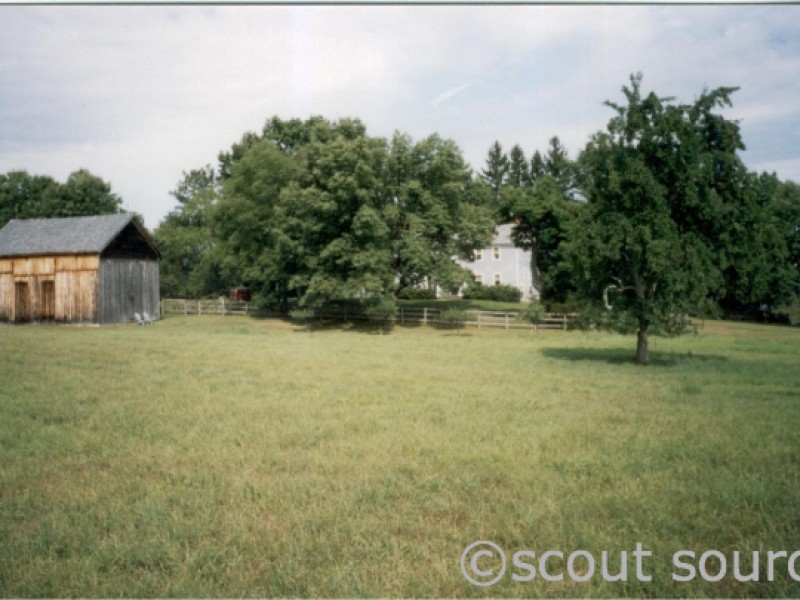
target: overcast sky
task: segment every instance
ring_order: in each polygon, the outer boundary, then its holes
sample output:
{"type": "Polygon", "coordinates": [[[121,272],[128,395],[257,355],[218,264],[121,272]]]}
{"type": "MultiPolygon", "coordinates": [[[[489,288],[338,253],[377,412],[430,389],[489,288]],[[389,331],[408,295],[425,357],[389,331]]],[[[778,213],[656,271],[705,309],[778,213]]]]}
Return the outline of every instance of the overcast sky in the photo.
{"type": "Polygon", "coordinates": [[[385,7],[301,6],[0,6],[0,172],[21,169],[62,180],[81,167],[109,181],[127,209],[142,213],[152,229],[176,205],[169,194],[185,171],[212,163],[247,131],[259,131],[269,116],[305,118],[315,113],[331,118],[360,117],[371,135],[390,136],[395,129],[419,139],[434,132],[455,140],[474,169],[482,168],[489,146],[497,139],[507,149],[518,142],[529,156],[558,134],[573,158],[593,132],[604,128],[612,113],[602,102],[621,99],[620,89],[631,73],[644,72],[644,88],[691,103],[705,88],[740,86],[727,116],[741,120],[747,166],[800,182],[800,6],[389,6],[385,7]]]}

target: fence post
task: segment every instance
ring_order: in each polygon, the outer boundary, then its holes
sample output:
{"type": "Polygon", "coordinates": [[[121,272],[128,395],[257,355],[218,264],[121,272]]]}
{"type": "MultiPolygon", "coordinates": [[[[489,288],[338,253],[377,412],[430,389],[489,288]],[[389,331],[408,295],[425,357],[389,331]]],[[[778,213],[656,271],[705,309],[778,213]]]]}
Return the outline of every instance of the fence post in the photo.
{"type": "Polygon", "coordinates": [[[202,313],[202,309],[201,300],[198,299],[197,302],[198,315],[201,315],[202,313]]]}
{"type": "Polygon", "coordinates": [[[509,328],[509,316],[507,311],[505,314],[505,329],[508,330],[509,328]]]}
{"type": "Polygon", "coordinates": [[[563,330],[567,331],[567,317],[566,312],[563,316],[563,330]]]}
{"type": "Polygon", "coordinates": [[[404,322],[404,315],[403,308],[401,305],[400,310],[400,320],[401,326],[404,322]]]}
{"type": "Polygon", "coordinates": [[[427,325],[427,307],[424,307],[423,310],[423,325],[427,325]]]}
{"type": "Polygon", "coordinates": [[[186,299],[183,299],[184,316],[188,314],[187,301],[186,299]]]}
{"type": "Polygon", "coordinates": [[[224,316],[226,315],[225,306],[225,299],[223,296],[221,299],[221,305],[222,315],[224,316]]]}

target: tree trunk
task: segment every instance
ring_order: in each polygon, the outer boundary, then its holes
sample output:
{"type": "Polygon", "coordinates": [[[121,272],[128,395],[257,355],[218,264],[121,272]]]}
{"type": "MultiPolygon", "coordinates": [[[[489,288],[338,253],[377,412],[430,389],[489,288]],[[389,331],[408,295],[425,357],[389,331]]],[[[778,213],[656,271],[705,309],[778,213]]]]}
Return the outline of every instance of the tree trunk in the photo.
{"type": "Polygon", "coordinates": [[[649,363],[648,338],[646,329],[640,328],[637,332],[637,345],[636,360],[637,364],[644,365],[650,364],[649,363]]]}

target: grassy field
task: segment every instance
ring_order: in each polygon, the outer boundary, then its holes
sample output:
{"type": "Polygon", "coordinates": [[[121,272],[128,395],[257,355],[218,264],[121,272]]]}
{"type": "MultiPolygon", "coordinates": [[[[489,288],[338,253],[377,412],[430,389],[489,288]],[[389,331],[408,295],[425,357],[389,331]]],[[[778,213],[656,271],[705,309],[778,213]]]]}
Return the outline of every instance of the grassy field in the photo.
{"type": "MultiPolygon", "coordinates": [[[[634,338],[575,332],[446,331],[427,328],[396,328],[386,336],[364,329],[304,330],[279,321],[210,316],[169,318],[150,327],[0,326],[0,593],[4,596],[784,596],[800,597],[800,584],[789,575],[786,557],[776,561],[772,581],[767,581],[766,551],[800,551],[800,330],[707,321],[700,335],[651,341],[653,366],[633,365],[634,338]],[[576,581],[558,557],[546,563],[550,573],[565,573],[562,581],[515,581],[511,574],[526,574],[510,559],[517,550],[589,551],[597,558],[597,573],[586,582],[576,581]],[[476,540],[491,540],[507,553],[508,570],[494,587],[475,587],[464,578],[459,565],[463,549],[476,540]],[[716,549],[727,557],[727,573],[717,582],[672,580],[672,554],[683,549],[701,553],[716,549]],[[735,549],[744,552],[743,574],[750,571],[751,551],[761,552],[759,581],[737,582],[731,558],[735,549]],[[626,551],[627,581],[605,582],[599,572],[603,550],[612,557],[612,573],[621,571],[621,551],[626,551]],[[654,554],[643,565],[652,581],[639,581],[631,554],[638,542],[654,554]]],[[[481,570],[499,572],[499,561],[486,556],[475,559],[481,570]]],[[[590,564],[583,556],[571,565],[575,574],[586,575],[590,564]]],[[[716,558],[705,565],[712,576],[720,570],[716,558]]]]}

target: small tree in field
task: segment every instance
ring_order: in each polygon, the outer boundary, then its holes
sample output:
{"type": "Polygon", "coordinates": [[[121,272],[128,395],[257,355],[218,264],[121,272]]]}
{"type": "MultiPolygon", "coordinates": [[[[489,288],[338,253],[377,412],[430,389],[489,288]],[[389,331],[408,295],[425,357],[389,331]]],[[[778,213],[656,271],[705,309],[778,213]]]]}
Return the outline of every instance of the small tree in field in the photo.
{"type": "Polygon", "coordinates": [[[580,157],[583,189],[589,201],[588,209],[575,221],[570,250],[581,297],[594,304],[602,318],[595,324],[623,332],[637,332],[636,362],[643,365],[649,363],[648,336],[659,333],[680,333],[685,330],[685,314],[702,311],[723,285],[715,250],[727,203],[734,201],[721,174],[740,162],[735,150],[743,148],[737,123],[725,119],[713,111],[728,104],[735,87],[703,92],[693,105],[679,105],[652,93],[642,96],[640,75],[631,77],[631,86],[623,88],[627,105],[607,104],[617,112],[605,131],[593,137],[580,157]]]}

